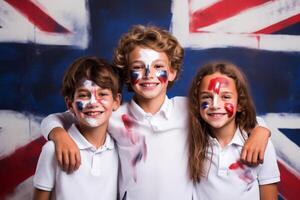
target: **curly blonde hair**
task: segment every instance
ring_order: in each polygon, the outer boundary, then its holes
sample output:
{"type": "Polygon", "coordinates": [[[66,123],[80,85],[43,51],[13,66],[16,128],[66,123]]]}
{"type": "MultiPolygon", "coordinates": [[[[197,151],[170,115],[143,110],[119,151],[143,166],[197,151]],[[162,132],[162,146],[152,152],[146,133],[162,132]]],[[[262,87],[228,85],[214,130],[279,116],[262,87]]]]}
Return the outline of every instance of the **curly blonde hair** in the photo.
{"type": "Polygon", "coordinates": [[[171,35],[171,33],[158,27],[151,25],[147,26],[139,25],[135,25],[126,33],[122,35],[116,48],[114,52],[114,56],[113,61],[116,66],[122,69],[123,82],[127,83],[129,91],[132,91],[128,79],[129,69],[128,71],[129,63],[129,55],[132,50],[137,46],[150,48],[156,51],[160,52],[164,52],[167,56],[170,62],[171,68],[177,71],[176,79],[168,84],[169,89],[179,77],[182,71],[183,58],[184,54],[184,50],[183,49],[175,37],[171,35]]]}

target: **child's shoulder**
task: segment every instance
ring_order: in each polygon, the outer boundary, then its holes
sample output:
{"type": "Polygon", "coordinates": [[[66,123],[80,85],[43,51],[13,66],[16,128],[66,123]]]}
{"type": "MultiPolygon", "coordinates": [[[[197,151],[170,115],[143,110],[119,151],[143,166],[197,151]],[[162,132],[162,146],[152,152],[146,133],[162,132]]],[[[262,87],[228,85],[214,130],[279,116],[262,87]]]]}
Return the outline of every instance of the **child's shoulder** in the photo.
{"type": "Polygon", "coordinates": [[[177,106],[175,107],[186,109],[187,104],[188,100],[187,97],[181,96],[176,96],[171,98],[170,99],[170,100],[174,106],[177,106]]]}
{"type": "Polygon", "coordinates": [[[43,153],[50,155],[55,153],[55,145],[53,141],[50,140],[48,141],[43,145],[42,150],[43,153]]]}

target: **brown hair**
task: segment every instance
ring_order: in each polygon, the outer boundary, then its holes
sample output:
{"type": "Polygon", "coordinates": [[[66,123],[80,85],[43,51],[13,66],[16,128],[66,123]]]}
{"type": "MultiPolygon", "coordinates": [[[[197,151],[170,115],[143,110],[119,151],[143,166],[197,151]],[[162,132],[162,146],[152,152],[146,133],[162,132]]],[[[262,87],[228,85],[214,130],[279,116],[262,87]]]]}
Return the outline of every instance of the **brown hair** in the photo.
{"type": "Polygon", "coordinates": [[[121,91],[119,77],[115,67],[104,60],[96,57],[81,57],[74,61],[65,72],[62,84],[61,93],[64,97],[68,97],[73,102],[74,94],[77,88],[78,88],[80,83],[85,79],[91,80],[95,83],[102,88],[111,90],[113,95],[114,100],[116,98],[118,93],[121,91]]]}
{"type": "Polygon", "coordinates": [[[202,80],[205,76],[210,75],[216,72],[223,74],[234,80],[236,87],[238,95],[238,104],[241,108],[241,111],[236,113],[235,120],[239,128],[249,134],[249,133],[255,126],[257,122],[256,117],[255,107],[249,91],[247,79],[241,70],[235,65],[229,62],[212,62],[202,66],[193,80],[192,84],[189,91],[189,133],[188,137],[189,149],[189,159],[188,157],[190,177],[194,182],[200,182],[201,177],[205,176],[204,166],[204,162],[207,158],[207,151],[209,147],[208,135],[212,135],[211,131],[208,124],[202,119],[200,115],[199,88],[202,80]]]}
{"type": "MultiPolygon", "coordinates": [[[[135,25],[126,33],[122,35],[116,48],[114,54],[114,64],[119,68],[123,69],[123,76],[124,82],[126,82],[128,86],[128,90],[132,92],[128,79],[129,56],[130,52],[134,50],[137,46],[150,48],[156,51],[166,53],[167,56],[170,62],[171,68],[177,71],[177,75],[175,80],[177,80],[182,70],[182,65],[184,53],[183,49],[180,45],[176,38],[167,31],[155,26],[151,26],[135,25]]],[[[173,81],[168,83],[168,89],[172,86],[174,82],[173,81]]]]}

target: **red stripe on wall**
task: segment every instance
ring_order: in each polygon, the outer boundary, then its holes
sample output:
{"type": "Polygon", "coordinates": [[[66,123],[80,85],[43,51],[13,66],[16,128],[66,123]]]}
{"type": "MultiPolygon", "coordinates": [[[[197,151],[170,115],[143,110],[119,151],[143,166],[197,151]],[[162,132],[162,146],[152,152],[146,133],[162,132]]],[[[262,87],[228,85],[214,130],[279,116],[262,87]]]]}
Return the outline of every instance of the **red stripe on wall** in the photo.
{"type": "Polygon", "coordinates": [[[16,186],[34,174],[41,149],[41,148],[46,141],[43,137],[41,137],[18,149],[11,155],[1,160],[0,161],[0,175],[1,179],[0,184],[0,199],[1,199],[8,194],[12,192],[16,186]]]}
{"type": "Polygon", "coordinates": [[[297,23],[300,22],[300,13],[296,15],[279,22],[274,24],[273,25],[260,30],[255,32],[255,33],[266,34],[273,33],[277,31],[292,25],[297,23]]]}
{"type": "Polygon", "coordinates": [[[197,30],[203,27],[208,26],[215,23],[223,20],[233,16],[245,10],[265,3],[269,1],[270,0],[222,0],[207,8],[203,10],[199,10],[194,12],[195,13],[190,13],[190,22],[189,26],[190,32],[198,32],[197,30]]]}
{"type": "Polygon", "coordinates": [[[278,161],[279,170],[280,170],[281,181],[278,185],[279,193],[286,199],[290,200],[294,200],[299,199],[299,193],[298,195],[300,183],[300,179],[299,175],[292,173],[284,163],[280,161],[278,161]]]}
{"type": "Polygon", "coordinates": [[[57,22],[50,16],[40,8],[32,2],[29,0],[4,0],[17,10],[23,15],[28,18],[29,21],[36,26],[42,31],[52,33],[70,33],[70,31],[66,28],[61,25],[57,22]]]}

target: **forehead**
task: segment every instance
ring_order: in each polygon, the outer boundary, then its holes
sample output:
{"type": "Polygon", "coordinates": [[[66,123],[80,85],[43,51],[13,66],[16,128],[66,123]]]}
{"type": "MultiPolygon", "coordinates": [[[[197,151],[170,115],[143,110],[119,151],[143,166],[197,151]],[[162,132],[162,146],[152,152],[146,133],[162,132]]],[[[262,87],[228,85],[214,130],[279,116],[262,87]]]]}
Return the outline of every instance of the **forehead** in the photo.
{"type": "Polygon", "coordinates": [[[76,89],[91,89],[89,90],[93,89],[97,89],[100,88],[101,90],[101,87],[91,80],[83,79],[85,80],[82,80],[78,86],[80,86],[76,89]]]}
{"type": "Polygon", "coordinates": [[[200,86],[200,91],[206,90],[207,91],[211,90],[209,89],[211,85],[211,84],[215,84],[217,82],[224,82],[224,84],[221,84],[221,88],[225,88],[229,89],[236,90],[236,86],[234,80],[231,78],[225,75],[218,72],[210,75],[206,75],[202,80],[200,86]]]}
{"type": "Polygon", "coordinates": [[[157,51],[153,49],[149,48],[148,48],[137,46],[130,52],[129,57],[129,62],[141,61],[146,62],[151,62],[159,60],[168,62],[168,58],[166,54],[167,53],[157,51]]]}

